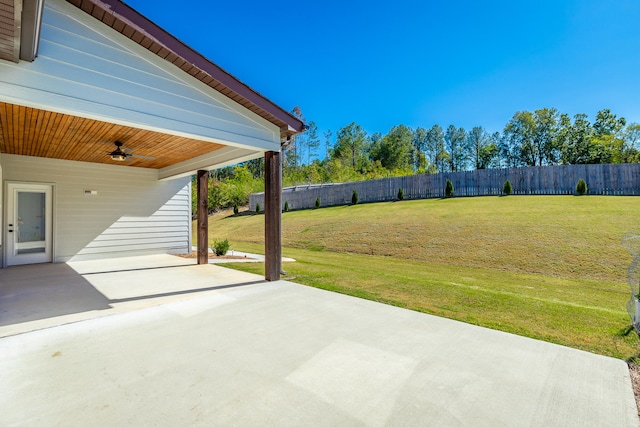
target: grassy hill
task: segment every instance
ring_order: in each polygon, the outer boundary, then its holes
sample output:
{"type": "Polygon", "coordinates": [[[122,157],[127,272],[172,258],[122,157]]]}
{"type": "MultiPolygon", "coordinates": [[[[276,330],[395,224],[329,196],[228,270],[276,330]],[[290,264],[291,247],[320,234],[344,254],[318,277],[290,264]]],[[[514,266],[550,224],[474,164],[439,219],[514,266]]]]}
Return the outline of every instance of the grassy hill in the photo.
{"type": "MultiPolygon", "coordinates": [[[[625,277],[632,258],[620,243],[624,235],[640,229],[640,199],[632,197],[512,196],[498,197],[439,199],[349,206],[283,213],[283,255],[296,258],[298,262],[284,266],[293,281],[566,345],[602,354],[625,358],[638,354],[638,340],[634,333],[624,335],[630,321],[624,308],[630,292],[625,277]]],[[[218,215],[210,219],[211,239],[228,238],[236,250],[263,251],[264,216],[247,214],[238,216],[218,215]]],[[[234,267],[262,274],[263,265],[242,264],[234,267]]]]}

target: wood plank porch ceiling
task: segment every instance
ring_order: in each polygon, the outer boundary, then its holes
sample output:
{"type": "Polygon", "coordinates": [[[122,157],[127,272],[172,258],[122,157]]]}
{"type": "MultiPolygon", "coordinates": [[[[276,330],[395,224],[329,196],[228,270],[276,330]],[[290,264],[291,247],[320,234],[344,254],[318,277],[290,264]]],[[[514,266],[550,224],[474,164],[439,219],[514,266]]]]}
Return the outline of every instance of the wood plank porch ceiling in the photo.
{"type": "Polygon", "coordinates": [[[220,149],[223,145],[170,135],[57,113],[0,102],[0,153],[100,163],[142,167],[160,169],[185,160],[220,149]],[[133,158],[125,162],[113,161],[108,154],[115,149],[114,141],[119,141],[124,144],[123,148],[131,149],[133,154],[155,157],[155,159],[133,158]]]}

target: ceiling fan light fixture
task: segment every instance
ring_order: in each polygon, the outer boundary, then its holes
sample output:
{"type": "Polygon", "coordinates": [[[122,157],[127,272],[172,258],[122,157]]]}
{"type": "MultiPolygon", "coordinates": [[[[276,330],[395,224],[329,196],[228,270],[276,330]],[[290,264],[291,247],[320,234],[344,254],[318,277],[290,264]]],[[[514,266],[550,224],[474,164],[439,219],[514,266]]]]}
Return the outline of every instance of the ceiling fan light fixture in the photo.
{"type": "Polygon", "coordinates": [[[119,141],[115,141],[114,144],[117,148],[115,150],[108,154],[112,160],[121,162],[129,160],[133,158],[138,158],[151,160],[155,160],[155,157],[142,155],[133,154],[131,149],[127,148],[127,149],[122,150],[123,143],[119,141]]]}
{"type": "Polygon", "coordinates": [[[115,144],[117,148],[112,152],[110,154],[111,159],[115,161],[125,161],[127,157],[127,153],[123,152],[121,148],[123,144],[122,142],[117,141],[113,143],[115,144]]]}

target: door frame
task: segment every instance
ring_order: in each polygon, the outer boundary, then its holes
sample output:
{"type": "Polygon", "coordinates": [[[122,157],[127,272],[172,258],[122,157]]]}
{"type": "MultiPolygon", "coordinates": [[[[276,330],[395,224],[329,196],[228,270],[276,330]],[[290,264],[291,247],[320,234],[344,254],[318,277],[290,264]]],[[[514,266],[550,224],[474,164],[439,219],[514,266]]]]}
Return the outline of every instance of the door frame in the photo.
{"type": "Polygon", "coordinates": [[[54,259],[54,207],[54,183],[49,183],[14,181],[5,181],[4,191],[5,197],[4,221],[3,244],[3,267],[41,263],[51,263],[54,259]],[[15,227],[10,227],[10,219],[16,212],[10,212],[10,209],[16,209],[16,194],[18,190],[35,191],[44,191],[45,195],[45,252],[36,254],[26,254],[15,256],[9,252],[14,244],[8,242],[13,241],[14,235],[9,229],[15,230],[15,227]]]}

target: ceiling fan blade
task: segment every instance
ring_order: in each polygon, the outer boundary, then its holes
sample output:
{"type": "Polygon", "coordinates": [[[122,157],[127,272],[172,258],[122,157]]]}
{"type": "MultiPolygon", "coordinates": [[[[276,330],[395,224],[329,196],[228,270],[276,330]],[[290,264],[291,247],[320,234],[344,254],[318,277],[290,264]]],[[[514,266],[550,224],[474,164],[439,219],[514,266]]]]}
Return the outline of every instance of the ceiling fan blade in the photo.
{"type": "Polygon", "coordinates": [[[129,154],[128,157],[142,158],[143,159],[155,160],[155,157],[153,156],[149,156],[134,154],[129,154]]]}

